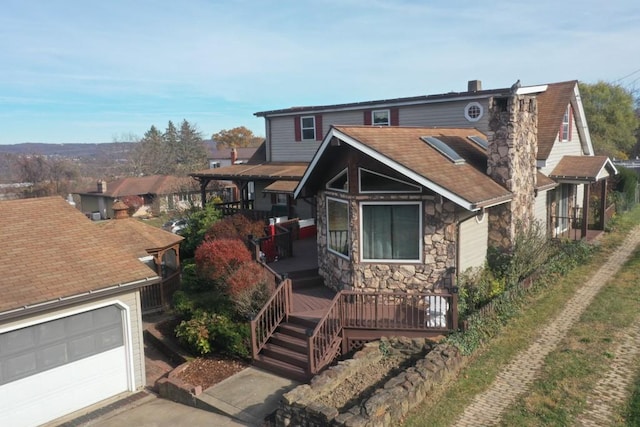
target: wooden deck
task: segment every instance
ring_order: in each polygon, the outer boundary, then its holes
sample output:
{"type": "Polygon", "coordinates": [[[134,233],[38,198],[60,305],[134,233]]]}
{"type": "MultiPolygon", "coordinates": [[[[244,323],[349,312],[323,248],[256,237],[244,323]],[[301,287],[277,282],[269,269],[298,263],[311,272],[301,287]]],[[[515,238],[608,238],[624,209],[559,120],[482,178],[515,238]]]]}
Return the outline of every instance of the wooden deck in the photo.
{"type": "Polygon", "coordinates": [[[280,260],[268,263],[269,267],[281,275],[286,275],[293,278],[297,276],[302,276],[306,273],[317,273],[318,266],[317,243],[316,237],[293,241],[293,257],[281,259],[280,260]]]}
{"type": "Polygon", "coordinates": [[[334,291],[322,285],[311,286],[299,288],[293,287],[293,307],[290,315],[310,320],[318,321],[325,315],[333,300],[336,294],[334,291]]]}

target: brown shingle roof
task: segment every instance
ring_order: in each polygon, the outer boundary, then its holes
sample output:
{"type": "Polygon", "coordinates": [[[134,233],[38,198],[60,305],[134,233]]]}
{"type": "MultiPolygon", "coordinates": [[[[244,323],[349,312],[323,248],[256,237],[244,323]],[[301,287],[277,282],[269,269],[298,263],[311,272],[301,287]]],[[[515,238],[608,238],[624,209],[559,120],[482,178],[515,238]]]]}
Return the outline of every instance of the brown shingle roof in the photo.
{"type": "Polygon", "coordinates": [[[119,246],[124,248],[137,257],[143,257],[149,255],[150,252],[167,248],[172,246],[182,241],[183,237],[144,223],[142,221],[132,218],[126,218],[99,222],[95,225],[107,232],[119,246]]]}
{"type": "Polygon", "coordinates": [[[577,81],[571,81],[549,84],[546,91],[541,93],[537,96],[538,112],[538,147],[537,160],[546,160],[550,153],[554,143],[557,137],[564,114],[572,98],[577,81]]]}
{"type": "Polygon", "coordinates": [[[595,181],[610,174],[615,174],[616,170],[609,158],[605,156],[564,156],[556,166],[549,176],[555,179],[567,179],[587,181],[595,181]]]}
{"type": "Polygon", "coordinates": [[[80,212],[58,196],[44,198],[0,201],[0,234],[4,242],[0,257],[0,313],[19,308],[66,298],[119,285],[156,277],[155,273],[115,242],[80,212]]]}
{"type": "Polygon", "coordinates": [[[383,157],[418,174],[430,182],[457,196],[475,206],[480,207],[511,198],[511,193],[486,175],[486,154],[467,137],[474,136],[485,137],[482,133],[474,129],[429,128],[356,126],[334,126],[337,131],[374,150],[383,157]],[[467,161],[465,164],[456,165],[446,157],[420,139],[427,136],[435,137],[445,142],[467,161]]]}
{"type": "Polygon", "coordinates": [[[107,183],[107,191],[103,193],[99,193],[95,187],[78,194],[86,194],[90,195],[101,194],[112,198],[136,195],[155,194],[169,194],[174,193],[183,188],[189,188],[194,184],[192,179],[185,177],[180,177],[164,175],[151,175],[153,176],[135,177],[127,177],[118,179],[107,183]]]}

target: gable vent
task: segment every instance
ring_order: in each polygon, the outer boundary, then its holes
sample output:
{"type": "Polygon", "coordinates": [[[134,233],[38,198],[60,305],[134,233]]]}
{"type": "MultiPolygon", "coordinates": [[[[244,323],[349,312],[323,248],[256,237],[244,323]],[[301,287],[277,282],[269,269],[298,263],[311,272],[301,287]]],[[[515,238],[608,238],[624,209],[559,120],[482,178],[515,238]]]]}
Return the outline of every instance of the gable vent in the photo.
{"type": "Polygon", "coordinates": [[[427,136],[425,137],[421,137],[421,139],[439,152],[446,157],[456,165],[461,164],[465,164],[465,160],[454,150],[441,140],[434,137],[427,136]]]}

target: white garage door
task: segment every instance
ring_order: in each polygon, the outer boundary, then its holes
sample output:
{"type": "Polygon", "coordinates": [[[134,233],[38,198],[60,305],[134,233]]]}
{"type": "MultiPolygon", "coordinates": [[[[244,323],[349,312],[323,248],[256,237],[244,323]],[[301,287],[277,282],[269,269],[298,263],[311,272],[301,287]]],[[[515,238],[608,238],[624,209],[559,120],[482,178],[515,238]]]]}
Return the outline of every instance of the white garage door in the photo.
{"type": "Polygon", "coordinates": [[[30,426],[44,423],[128,390],[128,365],[123,326],[123,310],[113,305],[0,334],[0,407],[0,425],[13,426],[30,426]]]}

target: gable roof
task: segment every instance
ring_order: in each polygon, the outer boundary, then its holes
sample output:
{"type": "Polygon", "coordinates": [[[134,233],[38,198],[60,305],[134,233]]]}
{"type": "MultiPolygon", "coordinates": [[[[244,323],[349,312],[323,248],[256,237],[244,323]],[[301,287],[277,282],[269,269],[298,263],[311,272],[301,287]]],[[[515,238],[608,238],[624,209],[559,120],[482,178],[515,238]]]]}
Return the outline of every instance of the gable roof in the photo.
{"type": "Polygon", "coordinates": [[[98,192],[96,187],[77,194],[84,195],[101,195],[113,198],[136,195],[155,194],[161,195],[174,193],[184,188],[189,188],[194,184],[190,178],[165,175],[153,175],[141,177],[126,177],[107,182],[107,190],[104,192],[98,192]]]}
{"type": "Polygon", "coordinates": [[[485,136],[475,129],[402,127],[350,126],[332,126],[327,134],[295,191],[296,198],[313,175],[319,172],[315,169],[333,139],[337,139],[390,167],[414,181],[471,211],[510,201],[513,194],[486,175],[486,153],[467,137],[472,136],[485,136]],[[435,137],[446,143],[467,161],[462,164],[455,164],[420,138],[428,136],[435,137]]]}
{"type": "Polygon", "coordinates": [[[184,240],[184,237],[147,224],[139,220],[132,218],[123,218],[97,222],[95,225],[111,235],[110,236],[119,246],[124,248],[134,255],[139,258],[149,255],[151,252],[161,250],[172,246],[184,240]]]}
{"type": "Polygon", "coordinates": [[[154,272],[123,248],[76,209],[59,197],[0,201],[0,233],[7,244],[0,253],[0,318],[20,315],[25,312],[43,310],[53,305],[68,303],[86,298],[95,298],[108,292],[121,291],[154,283],[159,279],[154,272]]]}

